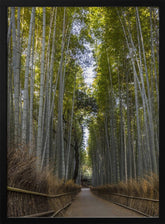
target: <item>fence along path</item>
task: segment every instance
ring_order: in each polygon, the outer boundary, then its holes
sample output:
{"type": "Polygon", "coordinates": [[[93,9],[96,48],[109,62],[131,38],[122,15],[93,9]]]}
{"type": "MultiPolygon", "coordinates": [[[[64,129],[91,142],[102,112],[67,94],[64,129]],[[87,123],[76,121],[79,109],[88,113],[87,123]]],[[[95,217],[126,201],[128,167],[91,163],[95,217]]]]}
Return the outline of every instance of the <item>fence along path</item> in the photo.
{"type": "MultiPolygon", "coordinates": [[[[52,210],[52,209],[47,211],[35,213],[30,214],[26,215],[26,214],[22,216],[18,215],[18,217],[28,218],[37,217],[54,217],[56,216],[71,204],[72,200],[74,196],[78,191],[69,192],[55,195],[46,194],[42,193],[36,192],[31,191],[17,188],[8,186],[7,189],[9,193],[12,193],[17,194],[17,197],[20,193],[23,197],[24,194],[24,197],[17,198],[17,200],[21,200],[22,202],[25,200],[25,196],[34,196],[38,198],[53,199],[59,198],[63,197],[68,196],[70,195],[71,197],[68,203],[61,207],[57,210],[52,210]]],[[[28,212],[29,214],[29,211],[26,211],[28,206],[26,205],[26,208],[25,205],[26,203],[22,203],[22,205],[19,211],[19,213],[19,214],[28,212]]],[[[14,209],[14,214],[15,213],[18,213],[14,208],[14,204],[10,210],[11,210],[14,209]]],[[[34,208],[31,210],[38,210],[34,204],[34,208]]],[[[28,198],[29,201],[33,200],[32,198],[28,198]]],[[[11,194],[9,198],[11,199],[11,194]]],[[[12,212],[10,211],[9,213],[9,214],[12,212]]],[[[15,216],[16,215],[12,216],[15,217],[15,216]]],[[[8,216],[10,217],[10,215],[8,216]]],[[[46,201],[45,202],[46,204],[46,201]]],[[[32,208],[32,205],[31,206],[32,208]]]]}
{"type": "MultiPolygon", "coordinates": [[[[112,202],[107,201],[103,199],[92,193],[91,192],[89,188],[82,188],[81,192],[77,197],[73,204],[72,205],[72,201],[74,197],[71,197],[71,200],[66,204],[61,207],[60,205],[60,209],[56,210],[50,210],[38,213],[34,213],[30,215],[26,215],[22,217],[45,217],[43,216],[51,217],[60,216],[64,214],[66,218],[67,217],[147,217],[153,217],[140,211],[130,207],[126,206],[115,201],[111,200],[112,202]],[[71,204],[71,207],[66,211],[68,212],[64,212],[66,208],[70,206],[71,204]]],[[[59,198],[78,193],[78,191],[64,193],[56,195],[52,195],[35,192],[25,190],[11,187],[6,187],[9,192],[25,194],[26,195],[30,195],[47,198],[59,198]]],[[[137,199],[139,200],[152,202],[159,203],[159,200],[131,196],[114,193],[110,195],[112,195],[122,197],[129,199],[137,199]]],[[[107,196],[106,198],[105,194],[103,198],[107,199],[107,196]]]]}
{"type": "Polygon", "coordinates": [[[112,217],[116,218],[128,217],[146,217],[142,215],[135,212],[122,207],[105,200],[95,195],[91,192],[89,188],[82,188],[81,192],[77,195],[75,199],[69,208],[67,209],[65,214],[64,217],[112,217]]]}

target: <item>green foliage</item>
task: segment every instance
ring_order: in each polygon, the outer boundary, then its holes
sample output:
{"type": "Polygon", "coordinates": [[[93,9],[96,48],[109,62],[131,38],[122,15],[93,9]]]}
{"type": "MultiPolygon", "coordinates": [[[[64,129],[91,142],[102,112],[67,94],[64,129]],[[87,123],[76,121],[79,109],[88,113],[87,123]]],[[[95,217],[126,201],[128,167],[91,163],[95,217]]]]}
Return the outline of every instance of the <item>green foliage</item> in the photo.
{"type": "MultiPolygon", "coordinates": [[[[50,36],[50,49],[48,44],[51,18],[53,14],[53,8],[47,6],[46,11],[46,25],[44,69],[44,105],[42,113],[44,142],[46,134],[49,111],[48,107],[54,104],[54,110],[51,116],[51,131],[54,133],[49,138],[50,147],[56,157],[56,151],[55,142],[57,141],[58,107],[60,103],[62,112],[65,144],[65,154],[67,154],[67,143],[71,124],[72,122],[71,138],[71,142],[73,150],[77,142],[80,150],[80,164],[83,173],[95,165],[98,170],[103,173],[103,180],[109,175],[110,166],[113,164],[116,168],[111,167],[117,176],[117,169],[122,170],[122,165],[117,165],[117,162],[122,162],[123,154],[123,145],[129,149],[128,141],[131,141],[131,154],[135,153],[135,159],[137,164],[138,150],[138,126],[136,121],[139,115],[141,133],[141,137],[146,131],[145,129],[144,104],[146,108],[146,123],[149,124],[153,115],[153,125],[155,133],[154,138],[158,139],[157,126],[158,103],[157,88],[159,83],[158,72],[159,64],[158,60],[159,50],[158,29],[159,31],[159,12],[157,8],[142,7],[138,7],[143,40],[140,33],[137,21],[136,7],[66,7],[66,14],[65,23],[63,26],[64,11],[64,7],[57,7],[54,62],[53,65],[52,88],[49,96],[49,90],[51,84],[50,71],[50,65],[53,42],[53,29],[55,24],[55,20],[53,20],[50,36]],[[83,73],[86,67],[92,64],[90,51],[92,50],[95,67],[95,77],[91,88],[88,88],[83,73]],[[90,132],[89,137],[87,151],[85,151],[83,143],[84,127],[88,127],[90,132]],[[59,73],[64,79],[62,85],[56,82],[59,73]],[[144,96],[142,81],[140,67],[144,81],[144,87],[146,96],[144,96]],[[56,84],[57,86],[54,102],[52,102],[56,84]],[[73,117],[73,123],[71,120],[73,102],[74,100],[73,117]],[[151,98],[152,104],[149,106],[149,93],[151,93],[151,98]],[[62,103],[60,102],[59,97],[63,90],[62,103]],[[136,107],[136,90],[137,92],[138,110],[136,107]],[[113,159],[112,164],[108,164],[107,159],[113,159]],[[61,45],[64,38],[64,46],[61,45]],[[144,43],[144,55],[142,49],[144,43]],[[134,62],[135,68],[133,68],[132,62],[134,62]],[[135,80],[137,83],[137,89],[135,86],[135,80]],[[61,92],[60,86],[64,87],[61,92]],[[151,21],[152,23],[152,34],[151,31],[151,21]],[[75,87],[75,98],[74,95],[74,85],[75,87]],[[124,35],[123,28],[126,30],[124,35]],[[128,40],[128,47],[127,44],[126,37],[128,40]],[[130,140],[128,135],[131,134],[130,140]],[[115,159],[118,155],[119,159],[115,159]],[[69,36],[70,41],[68,46],[69,36]]],[[[33,108],[34,144],[36,144],[37,123],[39,111],[41,64],[43,13],[42,7],[36,7],[35,21],[34,54],[34,73],[35,71],[33,102],[33,108]]],[[[24,89],[26,62],[28,45],[29,27],[32,8],[22,7],[20,15],[21,47],[20,58],[21,58],[19,74],[20,88],[21,95],[24,89]]],[[[12,33],[11,32],[9,59],[11,59],[9,66],[11,80],[10,105],[14,113],[14,84],[13,70],[11,62],[13,57],[12,33]]],[[[28,95],[30,101],[30,78],[32,70],[31,51],[29,70],[28,95]]],[[[16,6],[15,10],[16,32],[17,35],[17,18],[18,9],[16,6]]],[[[20,105],[20,122],[19,126],[21,127],[21,116],[23,103],[23,99],[20,105]]],[[[9,18],[11,15],[11,10],[9,7],[9,18]]],[[[149,134],[153,128],[150,126],[149,134]]],[[[10,25],[10,17],[7,23],[10,25]]],[[[145,156],[143,162],[145,166],[145,156]]],[[[129,160],[129,151],[127,156],[129,160]]],[[[144,154],[148,152],[144,150],[144,154]]],[[[129,170],[130,162],[128,165],[129,170]]],[[[32,46],[30,48],[32,52],[32,46]]]]}

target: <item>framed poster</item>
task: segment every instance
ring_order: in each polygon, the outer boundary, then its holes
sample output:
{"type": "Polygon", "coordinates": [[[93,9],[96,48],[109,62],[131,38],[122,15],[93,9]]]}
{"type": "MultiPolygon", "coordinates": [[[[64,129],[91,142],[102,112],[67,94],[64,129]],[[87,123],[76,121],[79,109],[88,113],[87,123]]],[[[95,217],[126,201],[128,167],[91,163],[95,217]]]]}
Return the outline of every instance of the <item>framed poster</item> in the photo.
{"type": "Polygon", "coordinates": [[[1,1],[0,10],[0,28],[1,58],[0,62],[1,74],[1,82],[0,95],[2,104],[1,111],[1,210],[2,223],[50,222],[73,223],[81,222],[94,223],[133,223],[160,223],[161,218],[159,184],[160,180],[160,102],[161,78],[160,74],[161,60],[160,53],[163,48],[163,36],[160,31],[164,26],[163,5],[161,1],[103,1],[54,1],[1,1]]]}

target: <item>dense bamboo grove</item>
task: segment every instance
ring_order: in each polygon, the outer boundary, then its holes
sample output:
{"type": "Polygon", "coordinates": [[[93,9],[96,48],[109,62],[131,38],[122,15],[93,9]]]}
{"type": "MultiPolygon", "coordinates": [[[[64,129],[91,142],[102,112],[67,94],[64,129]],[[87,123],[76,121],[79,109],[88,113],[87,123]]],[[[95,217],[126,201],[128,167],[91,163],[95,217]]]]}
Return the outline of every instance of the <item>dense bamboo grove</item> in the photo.
{"type": "Polygon", "coordinates": [[[95,56],[97,63],[95,83],[96,88],[94,92],[96,97],[99,109],[96,117],[92,118],[90,122],[90,126],[89,151],[93,169],[93,175],[92,177],[94,186],[110,183],[117,183],[121,181],[127,182],[128,179],[138,179],[144,177],[144,175],[153,173],[158,174],[159,162],[159,77],[159,40],[158,35],[159,25],[159,18],[158,9],[154,8],[139,8],[108,8],[98,11],[90,12],[93,16],[93,22],[91,26],[99,44],[95,44],[95,56]],[[95,18],[99,17],[100,25],[98,29],[95,29],[97,22],[95,18]]]}
{"type": "Polygon", "coordinates": [[[120,7],[90,8],[46,7],[21,8],[17,7],[8,9],[8,145],[12,144],[16,148],[28,148],[29,156],[34,155],[36,159],[36,167],[37,171],[52,170],[59,179],[67,180],[72,179],[79,184],[84,166],[92,168],[92,182],[93,186],[115,183],[133,178],[137,179],[151,173],[158,174],[159,169],[159,13],[157,8],[130,8],[120,7]],[[85,67],[91,66],[95,62],[95,78],[90,88],[86,83],[83,72],[85,67]],[[86,126],[89,130],[88,146],[85,151],[84,140],[84,130],[86,126]],[[92,50],[93,54],[92,60],[89,54],[92,50]]]}
{"type": "Polygon", "coordinates": [[[79,159],[81,155],[83,130],[82,123],[82,117],[79,112],[78,96],[80,91],[84,91],[85,84],[83,80],[82,72],[82,68],[77,62],[78,55],[81,55],[85,49],[79,41],[84,41],[85,37],[79,37],[73,33],[73,29],[74,15],[79,17],[81,9],[67,8],[9,8],[8,15],[8,96],[8,143],[13,145],[17,148],[29,147],[29,155],[34,155],[37,159],[36,167],[39,171],[44,169],[51,170],[53,169],[58,178],[67,180],[70,179],[78,180],[80,163],[79,159]]]}

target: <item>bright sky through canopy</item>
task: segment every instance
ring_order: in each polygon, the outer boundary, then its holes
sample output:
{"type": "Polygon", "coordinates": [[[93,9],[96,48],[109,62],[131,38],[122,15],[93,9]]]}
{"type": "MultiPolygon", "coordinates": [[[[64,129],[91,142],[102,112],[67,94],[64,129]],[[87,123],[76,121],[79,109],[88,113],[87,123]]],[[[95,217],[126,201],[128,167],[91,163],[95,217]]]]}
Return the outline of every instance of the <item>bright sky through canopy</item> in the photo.
{"type": "Polygon", "coordinates": [[[90,87],[91,86],[93,82],[94,76],[95,75],[93,70],[94,68],[92,63],[92,66],[89,67],[85,70],[84,75],[84,79],[86,80],[84,80],[88,87],[90,87]]]}
{"type": "MultiPolygon", "coordinates": [[[[92,88],[92,84],[94,79],[95,74],[93,70],[94,70],[94,64],[93,62],[90,66],[85,69],[84,76],[84,80],[88,87],[88,88],[92,88]]],[[[84,131],[84,137],[85,151],[88,144],[89,131],[87,126],[85,126],[84,131]]]]}

